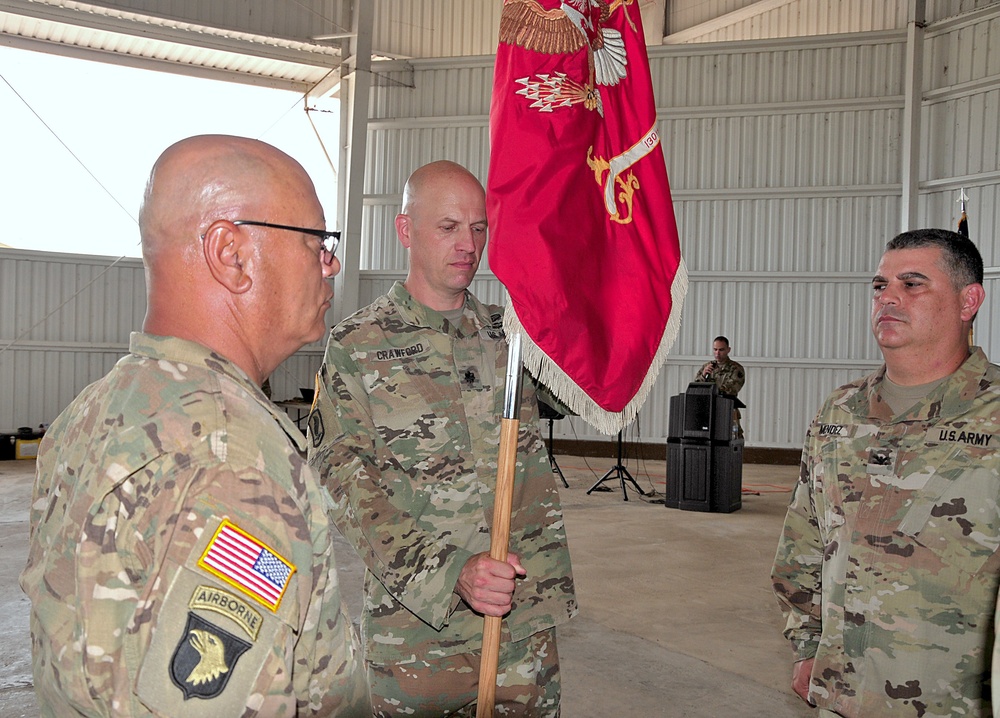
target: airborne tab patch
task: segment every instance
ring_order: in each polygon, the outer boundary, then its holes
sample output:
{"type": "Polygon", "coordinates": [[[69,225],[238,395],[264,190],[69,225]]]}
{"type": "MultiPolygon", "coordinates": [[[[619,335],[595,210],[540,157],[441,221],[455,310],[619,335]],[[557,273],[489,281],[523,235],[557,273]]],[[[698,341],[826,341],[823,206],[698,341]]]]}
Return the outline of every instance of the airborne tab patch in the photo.
{"type": "Polygon", "coordinates": [[[227,617],[240,626],[252,640],[256,641],[262,622],[262,615],[245,601],[234,594],[211,586],[199,585],[188,603],[189,608],[214,612],[227,617]]]}
{"type": "Polygon", "coordinates": [[[198,566],[233,586],[273,611],[277,611],[279,605],[296,567],[265,544],[227,520],[223,520],[198,562],[198,566]]]}

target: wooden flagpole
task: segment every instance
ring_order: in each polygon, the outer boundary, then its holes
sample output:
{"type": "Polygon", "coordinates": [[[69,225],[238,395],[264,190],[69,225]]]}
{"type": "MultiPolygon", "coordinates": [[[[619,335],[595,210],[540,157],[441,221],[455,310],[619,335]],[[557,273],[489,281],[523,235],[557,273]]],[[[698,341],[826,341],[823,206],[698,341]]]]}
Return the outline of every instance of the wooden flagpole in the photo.
{"type": "MultiPolygon", "coordinates": [[[[522,364],[521,359],[521,335],[519,331],[510,337],[505,385],[504,409],[502,418],[498,462],[497,480],[491,536],[490,557],[499,561],[506,561],[508,557],[513,488],[519,427],[522,364]]],[[[476,718],[493,718],[502,623],[502,617],[485,616],[476,718]]]]}

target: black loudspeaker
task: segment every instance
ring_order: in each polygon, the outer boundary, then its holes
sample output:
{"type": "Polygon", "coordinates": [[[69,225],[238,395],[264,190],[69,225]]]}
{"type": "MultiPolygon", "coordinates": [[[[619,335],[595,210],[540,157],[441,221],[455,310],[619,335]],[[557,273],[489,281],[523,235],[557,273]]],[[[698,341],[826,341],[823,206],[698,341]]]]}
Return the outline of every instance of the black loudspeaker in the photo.
{"type": "Polygon", "coordinates": [[[734,401],[731,397],[719,395],[715,383],[691,383],[686,393],[671,397],[669,404],[665,505],[670,508],[728,513],[740,509],[742,504],[742,464],[743,440],[735,438],[734,401]]]}

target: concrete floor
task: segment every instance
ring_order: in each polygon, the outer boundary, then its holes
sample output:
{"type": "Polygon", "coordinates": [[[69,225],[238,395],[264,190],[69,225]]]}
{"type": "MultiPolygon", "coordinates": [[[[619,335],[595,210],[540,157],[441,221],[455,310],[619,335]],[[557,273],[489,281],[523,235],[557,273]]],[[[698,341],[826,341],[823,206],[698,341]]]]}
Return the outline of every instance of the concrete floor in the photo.
{"type": "MultiPolygon", "coordinates": [[[[626,502],[618,482],[604,483],[612,491],[585,493],[615,461],[560,455],[557,460],[571,487],[562,490],[581,614],[559,631],[563,681],[563,717],[568,718],[615,718],[619,716],[796,718],[813,712],[789,692],[790,652],[781,634],[782,618],[769,588],[769,571],[796,467],[753,465],[744,466],[744,490],[759,490],[759,495],[744,494],[742,510],[729,514],[703,513],[669,509],[630,490],[626,502]]],[[[8,637],[8,649],[0,654],[0,717],[36,718],[39,714],[32,690],[27,602],[16,582],[26,557],[27,522],[34,461],[0,461],[0,633],[8,637]]],[[[359,611],[362,568],[346,545],[338,550],[338,561],[352,616],[359,611]]],[[[655,491],[661,501],[665,486],[663,461],[626,461],[626,466],[645,491],[655,491]]]]}

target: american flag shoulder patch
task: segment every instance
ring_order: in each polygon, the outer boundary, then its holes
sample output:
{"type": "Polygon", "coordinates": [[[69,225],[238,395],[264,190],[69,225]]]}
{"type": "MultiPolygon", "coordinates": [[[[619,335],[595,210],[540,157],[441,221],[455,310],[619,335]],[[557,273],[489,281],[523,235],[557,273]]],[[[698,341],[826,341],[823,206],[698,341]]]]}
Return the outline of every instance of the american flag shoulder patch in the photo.
{"type": "Polygon", "coordinates": [[[215,533],[198,562],[198,566],[219,578],[262,604],[273,612],[277,610],[296,567],[267,545],[225,518],[215,533]]]}

